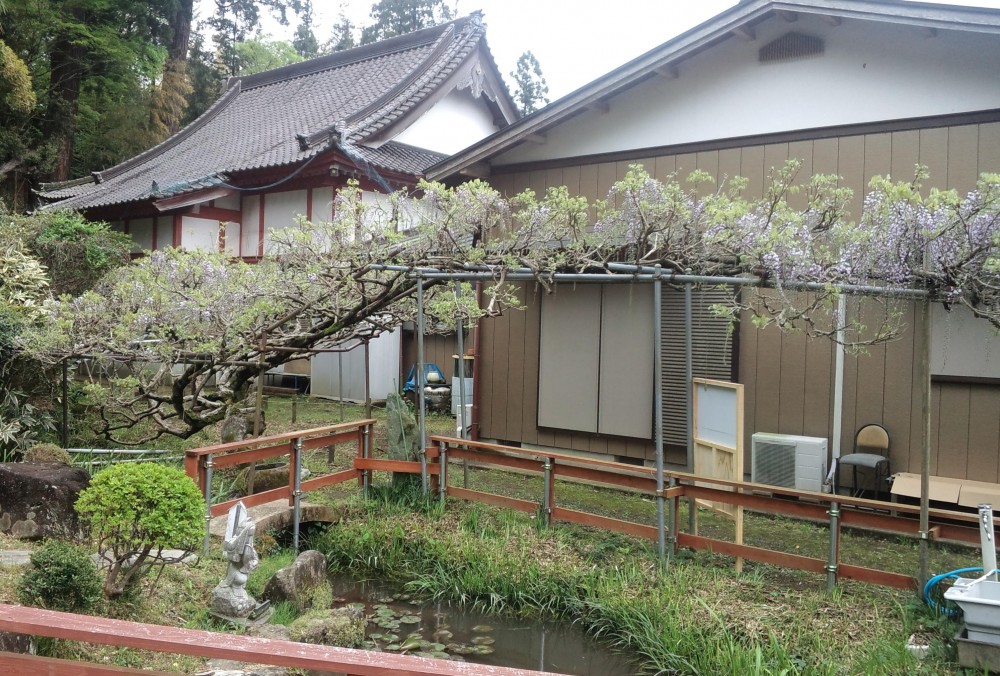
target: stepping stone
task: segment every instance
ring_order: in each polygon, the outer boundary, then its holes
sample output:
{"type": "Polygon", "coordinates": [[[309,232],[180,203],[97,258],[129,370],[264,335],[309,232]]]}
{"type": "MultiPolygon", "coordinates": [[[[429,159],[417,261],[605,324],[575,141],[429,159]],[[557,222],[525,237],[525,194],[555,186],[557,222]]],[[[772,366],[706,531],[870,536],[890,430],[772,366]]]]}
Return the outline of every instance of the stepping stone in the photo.
{"type": "Polygon", "coordinates": [[[18,566],[30,564],[30,557],[33,551],[27,550],[11,550],[7,551],[0,551],[0,565],[7,566],[18,566]]]}

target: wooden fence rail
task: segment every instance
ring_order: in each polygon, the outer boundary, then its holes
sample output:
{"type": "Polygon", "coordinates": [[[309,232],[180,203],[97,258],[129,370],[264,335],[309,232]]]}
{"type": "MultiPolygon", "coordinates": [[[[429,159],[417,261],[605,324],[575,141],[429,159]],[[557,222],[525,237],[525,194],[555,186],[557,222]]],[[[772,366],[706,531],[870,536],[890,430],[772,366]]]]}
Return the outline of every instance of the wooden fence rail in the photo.
{"type": "MultiPolygon", "coordinates": [[[[197,484],[203,493],[210,490],[210,474],[212,470],[256,463],[277,458],[289,457],[289,478],[286,486],[240,498],[247,507],[263,504],[278,499],[288,499],[291,506],[296,490],[296,479],[293,467],[301,468],[300,452],[308,450],[349,443],[355,445],[356,456],[360,458],[366,456],[374,419],[357,421],[275,435],[254,438],[188,450],[185,454],[185,471],[197,484]]],[[[305,492],[360,477],[360,472],[356,469],[314,478],[302,483],[298,490],[305,492]]],[[[232,500],[211,505],[211,516],[223,515],[237,500],[232,500]]]]}
{"type": "MultiPolygon", "coordinates": [[[[672,502],[672,522],[667,525],[673,545],[701,549],[769,564],[900,588],[916,588],[917,581],[913,576],[840,562],[840,529],[845,526],[904,536],[917,537],[919,507],[822,493],[803,491],[747,482],[715,479],[678,472],[664,472],[665,480],[671,487],[664,490],[664,497],[672,502]],[[820,559],[736,543],[679,531],[677,501],[683,497],[741,506],[759,513],[830,523],[831,559],[820,559]]],[[[538,512],[547,523],[553,519],[581,524],[654,540],[659,538],[657,527],[557,506],[556,478],[579,480],[656,497],[655,469],[583,458],[569,454],[512,447],[435,435],[430,438],[437,448],[438,475],[442,461],[462,460],[479,466],[521,471],[543,476],[544,484],[537,502],[441,484],[442,494],[526,512],[538,512]]],[[[936,540],[978,545],[980,540],[977,514],[931,509],[931,537],[936,540]]],[[[380,460],[368,460],[365,468],[377,470],[380,460]]]]}
{"type": "MultiPolygon", "coordinates": [[[[47,637],[208,658],[217,658],[302,669],[341,673],[350,676],[535,676],[538,672],[527,670],[416,657],[412,656],[299,643],[288,641],[163,626],[0,604],[0,630],[47,637]]],[[[160,672],[124,669],[104,665],[30,657],[0,652],[0,674],[7,676],[109,676],[115,674],[155,674],[160,672]]]]}

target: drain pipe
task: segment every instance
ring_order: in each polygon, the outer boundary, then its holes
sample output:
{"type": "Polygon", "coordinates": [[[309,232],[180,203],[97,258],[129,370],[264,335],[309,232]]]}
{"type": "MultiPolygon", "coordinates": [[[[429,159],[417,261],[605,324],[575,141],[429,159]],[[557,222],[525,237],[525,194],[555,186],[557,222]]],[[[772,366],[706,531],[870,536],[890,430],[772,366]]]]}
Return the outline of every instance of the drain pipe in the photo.
{"type": "MultiPolygon", "coordinates": [[[[477,442],[480,438],[480,415],[481,379],[481,345],[483,317],[479,317],[474,331],[473,344],[473,387],[470,428],[470,439],[477,442]]],[[[483,290],[482,282],[477,282],[475,287],[477,307],[482,308],[483,290]]]]}
{"type": "Polygon", "coordinates": [[[989,575],[986,579],[996,582],[998,579],[996,570],[997,568],[996,545],[993,537],[994,533],[993,512],[991,504],[979,504],[978,508],[980,520],[980,530],[983,566],[983,571],[989,575]]]}
{"type": "MultiPolygon", "coordinates": [[[[654,399],[655,433],[656,486],[657,504],[658,552],[661,565],[666,563],[666,532],[664,477],[663,436],[662,386],[662,337],[661,333],[662,317],[662,281],[659,266],[657,266],[657,273],[654,277],[653,288],[654,366],[654,399]]],[[[671,533],[671,538],[675,537],[676,533],[671,533]]]]}

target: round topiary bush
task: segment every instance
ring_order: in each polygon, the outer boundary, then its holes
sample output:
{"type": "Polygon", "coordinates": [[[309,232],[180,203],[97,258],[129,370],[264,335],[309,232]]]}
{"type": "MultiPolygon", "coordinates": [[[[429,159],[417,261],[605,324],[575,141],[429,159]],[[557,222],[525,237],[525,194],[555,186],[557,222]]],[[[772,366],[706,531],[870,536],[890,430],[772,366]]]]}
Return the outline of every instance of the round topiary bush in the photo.
{"type": "Polygon", "coordinates": [[[108,566],[103,592],[110,598],[120,596],[126,588],[147,574],[152,567],[180,561],[192,551],[203,536],[205,526],[203,498],[193,481],[181,470],[153,463],[122,463],[107,468],[93,477],[88,488],[82,491],[75,507],[96,541],[99,554],[108,566]],[[180,550],[179,554],[167,555],[164,550],[180,550]]]}
{"type": "Polygon", "coordinates": [[[21,577],[18,586],[18,599],[22,604],[67,612],[87,612],[94,609],[102,596],[102,583],[96,567],[89,555],[75,545],[60,540],[50,540],[32,554],[29,567],[21,577]]]}
{"type": "Polygon", "coordinates": [[[23,461],[31,463],[60,463],[68,465],[72,464],[72,459],[69,453],[58,445],[50,443],[37,443],[28,448],[23,455],[23,461]]]}

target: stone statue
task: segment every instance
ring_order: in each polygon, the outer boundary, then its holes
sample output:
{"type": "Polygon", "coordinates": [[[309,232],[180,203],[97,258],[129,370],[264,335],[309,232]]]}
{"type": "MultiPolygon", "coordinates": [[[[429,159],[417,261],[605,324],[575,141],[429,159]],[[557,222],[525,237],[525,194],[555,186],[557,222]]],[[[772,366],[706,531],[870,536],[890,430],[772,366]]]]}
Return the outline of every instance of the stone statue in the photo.
{"type": "Polygon", "coordinates": [[[236,623],[259,622],[266,621],[270,614],[269,602],[259,603],[246,592],[245,585],[249,575],[258,565],[259,559],[254,547],[255,525],[242,502],[238,502],[229,510],[226,530],[223,542],[223,555],[228,563],[226,575],[214,589],[212,593],[211,608],[213,615],[236,623]]]}

